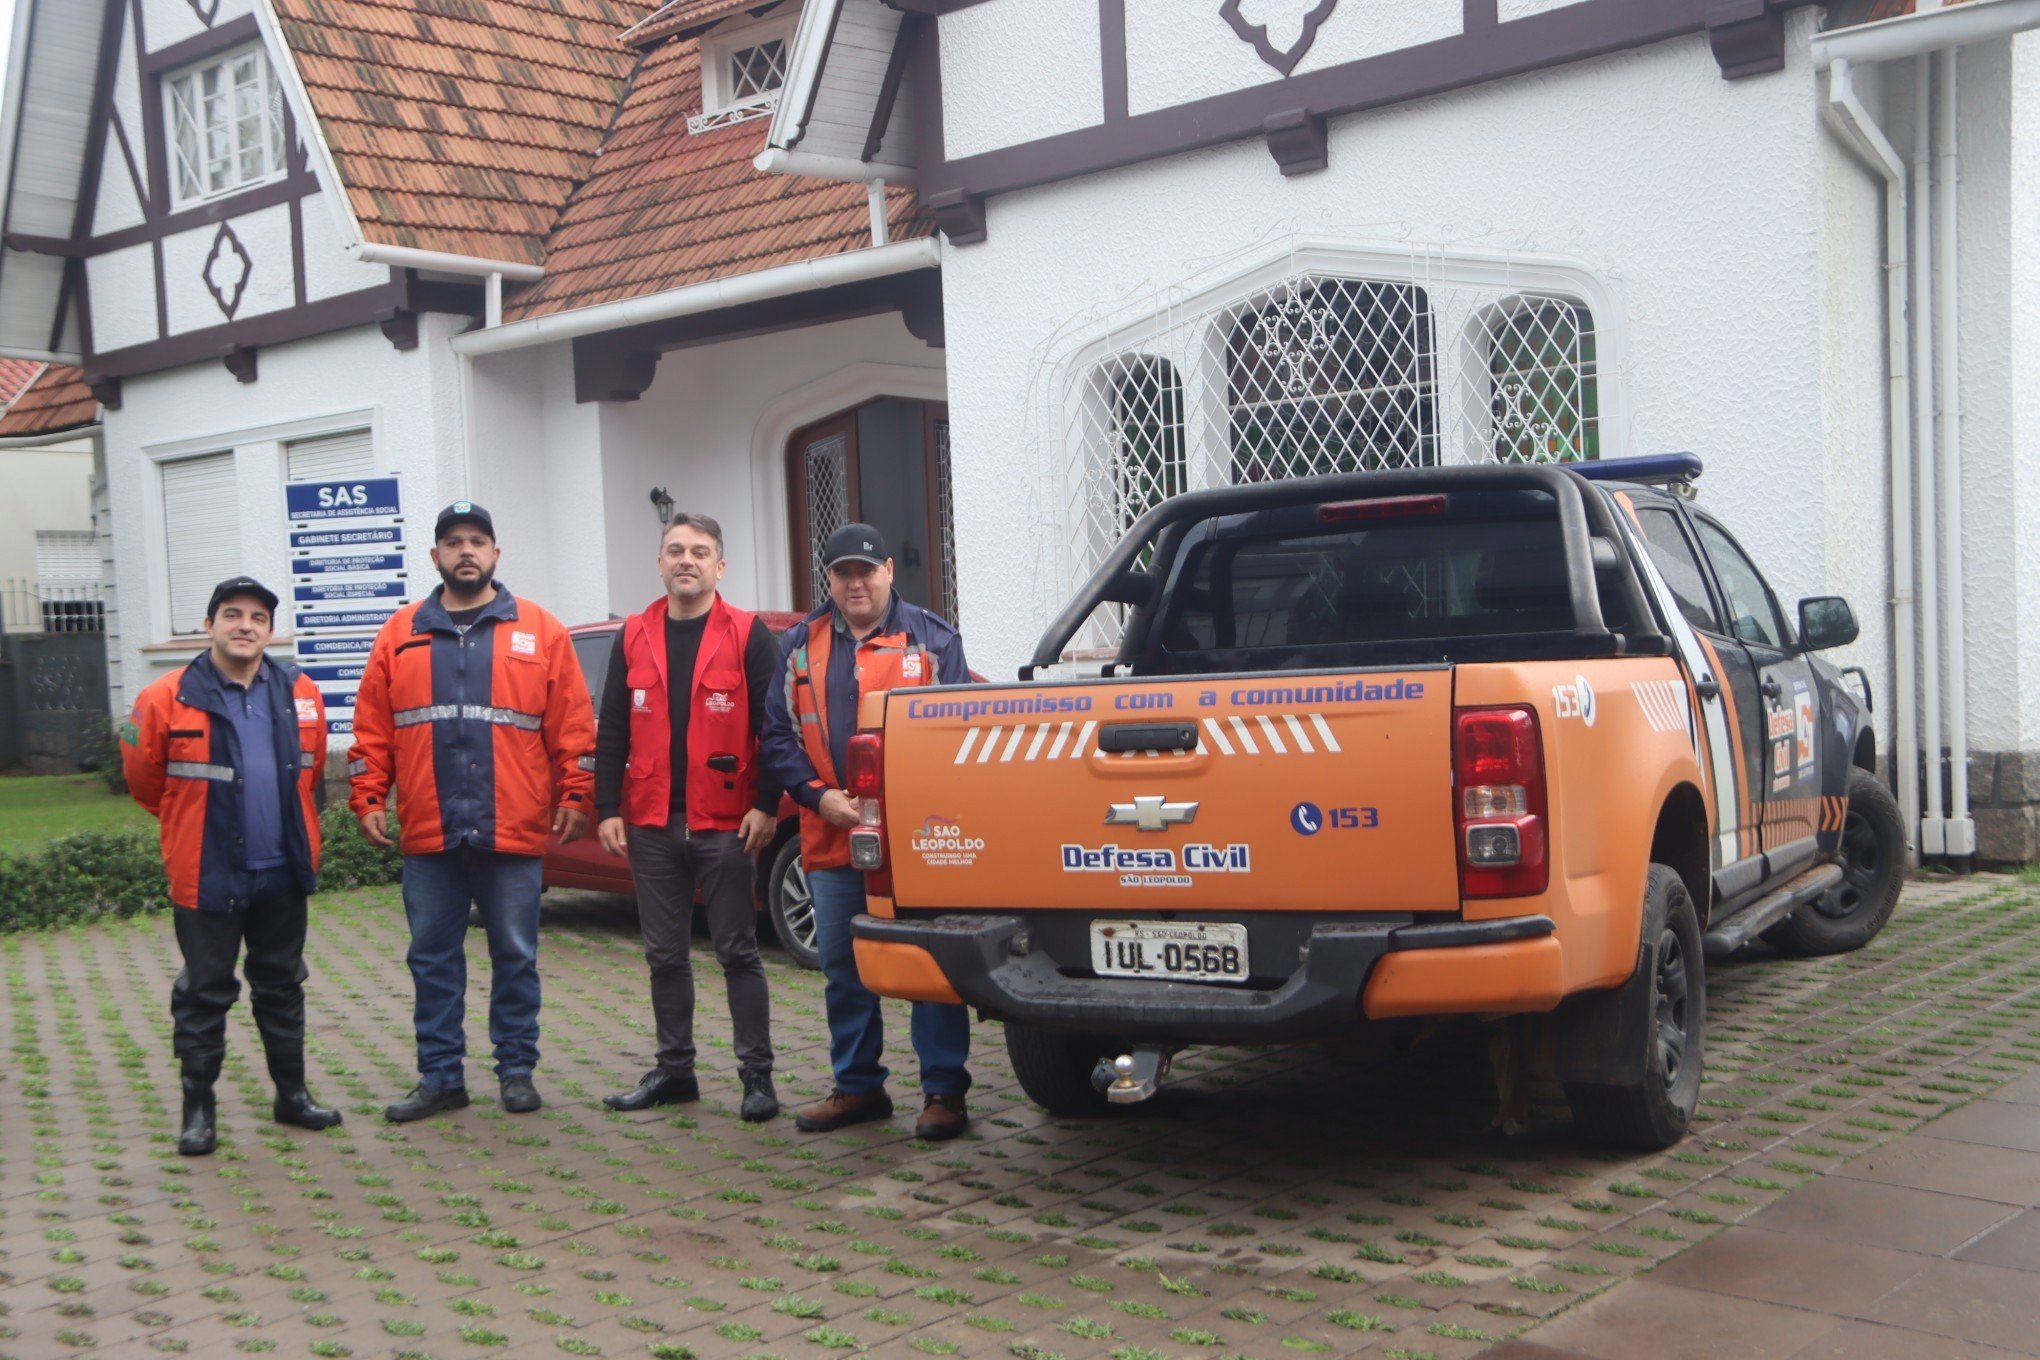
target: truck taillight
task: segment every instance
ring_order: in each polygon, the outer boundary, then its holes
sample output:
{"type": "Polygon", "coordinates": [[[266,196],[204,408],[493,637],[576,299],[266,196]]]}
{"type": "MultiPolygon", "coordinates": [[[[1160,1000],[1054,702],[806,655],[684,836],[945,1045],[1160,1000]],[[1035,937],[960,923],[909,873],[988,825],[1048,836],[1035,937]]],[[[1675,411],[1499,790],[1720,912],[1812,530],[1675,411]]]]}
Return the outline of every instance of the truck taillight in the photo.
{"type": "Polygon", "coordinates": [[[1454,759],[1458,848],[1463,895],[1468,898],[1518,897],[1542,893],[1547,886],[1549,873],[1546,830],[1546,784],[1540,732],[1534,711],[1527,708],[1458,709],[1455,714],[1454,759]]]}
{"type": "Polygon", "coordinates": [[[854,734],[848,742],[846,781],[848,793],[859,802],[859,823],[849,833],[851,866],[865,873],[867,891],[889,896],[892,890],[890,870],[884,855],[883,766],[883,741],[881,733],[871,732],[854,734]]]}

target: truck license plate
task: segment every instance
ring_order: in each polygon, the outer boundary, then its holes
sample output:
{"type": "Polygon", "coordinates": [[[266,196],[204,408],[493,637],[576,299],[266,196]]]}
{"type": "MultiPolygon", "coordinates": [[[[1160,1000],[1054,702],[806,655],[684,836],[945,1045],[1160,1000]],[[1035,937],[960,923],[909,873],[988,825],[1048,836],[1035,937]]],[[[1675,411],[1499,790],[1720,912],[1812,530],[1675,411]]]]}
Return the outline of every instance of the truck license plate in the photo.
{"type": "Polygon", "coordinates": [[[1093,970],[1100,976],[1215,982],[1241,982],[1248,979],[1247,931],[1243,925],[1200,922],[1094,921],[1091,926],[1093,970]]]}

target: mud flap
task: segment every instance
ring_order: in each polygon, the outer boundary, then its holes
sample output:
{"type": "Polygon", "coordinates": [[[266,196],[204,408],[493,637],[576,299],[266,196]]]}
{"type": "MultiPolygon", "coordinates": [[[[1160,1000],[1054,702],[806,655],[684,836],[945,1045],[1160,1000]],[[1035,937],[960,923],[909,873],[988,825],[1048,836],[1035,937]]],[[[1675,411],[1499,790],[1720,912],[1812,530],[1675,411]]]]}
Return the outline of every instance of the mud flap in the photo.
{"type": "Polygon", "coordinates": [[[1650,955],[1651,945],[1640,945],[1637,965],[1628,982],[1611,990],[1587,993],[1569,1000],[1556,1012],[1556,1074],[1561,1082],[1612,1086],[1634,1085],[1644,1080],[1649,1066],[1648,1036],[1651,1019],[1651,984],[1656,962],[1650,955]]]}

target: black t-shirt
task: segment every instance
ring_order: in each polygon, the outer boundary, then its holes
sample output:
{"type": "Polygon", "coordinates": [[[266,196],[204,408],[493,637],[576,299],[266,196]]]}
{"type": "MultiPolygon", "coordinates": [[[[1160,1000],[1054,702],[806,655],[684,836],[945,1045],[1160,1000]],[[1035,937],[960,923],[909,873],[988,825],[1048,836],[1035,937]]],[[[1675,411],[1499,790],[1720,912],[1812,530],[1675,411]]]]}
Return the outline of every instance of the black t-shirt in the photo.
{"type": "Polygon", "coordinates": [[[488,606],[484,604],[467,609],[446,611],[450,621],[459,632],[465,633],[476,623],[483,612],[488,606]]]}
{"type": "MultiPolygon", "coordinates": [[[[621,815],[624,772],[629,756],[631,695],[624,652],[624,630],[618,630],[599,708],[595,801],[599,819],[621,815]]],[[[670,810],[674,817],[684,817],[687,769],[686,754],[694,671],[708,616],[677,622],[669,616],[664,620],[669,702],[671,791],[670,810]]],[[[754,619],[744,654],[750,725],[754,743],[765,723],[765,696],[779,669],[779,644],[762,620],[754,619]]],[[[760,762],[757,807],[768,812],[776,811],[781,794],[777,783],[768,776],[760,762]]]]}

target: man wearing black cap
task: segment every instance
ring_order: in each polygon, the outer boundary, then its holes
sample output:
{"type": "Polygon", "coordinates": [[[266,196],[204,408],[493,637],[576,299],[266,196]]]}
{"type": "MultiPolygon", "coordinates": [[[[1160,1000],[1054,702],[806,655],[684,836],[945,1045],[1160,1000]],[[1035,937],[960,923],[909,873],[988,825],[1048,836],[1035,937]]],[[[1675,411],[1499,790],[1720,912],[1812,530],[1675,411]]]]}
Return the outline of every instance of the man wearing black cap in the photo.
{"type": "MultiPolygon", "coordinates": [[[[796,1113],[796,1127],[815,1133],[890,1116],[879,999],[861,981],[854,957],[850,921],[865,909],[865,878],[850,865],[848,831],[859,822],[858,804],[845,788],[848,742],[856,727],[859,701],[864,694],[925,685],[969,683],[971,678],[957,629],[936,614],[900,599],[892,590],[893,566],[880,533],[868,524],[848,524],[831,535],[822,547],[830,601],[784,635],[781,681],[769,690],[762,754],[769,771],[801,806],[802,857],[813,902],[818,951],[823,965],[835,1089],[827,1099],[796,1113]]],[[[969,1014],[960,1005],[914,1002],[910,1035],[920,1063],[924,1107],[915,1126],[916,1137],[932,1140],[954,1138],[967,1128],[969,1014]]]]}
{"type": "Polygon", "coordinates": [[[325,761],[327,736],[323,705],[315,685],[294,668],[265,657],[279,597],[252,577],[237,576],[214,588],[205,617],[208,651],[143,689],[121,734],[124,771],[134,798],[159,821],[177,939],[185,964],[172,987],[173,1047],[181,1066],[184,1099],[178,1151],[203,1156],[216,1148],[215,1084],[224,1060],[227,1013],[239,994],[234,968],[244,945],[251,1002],[277,1092],[272,1114],[277,1122],[318,1130],[341,1123],[340,1112],[316,1106],[307,1092],[304,1060],[306,897],[315,887],[321,834],[314,799],[325,761]]]}
{"type": "Polygon", "coordinates": [[[532,1076],[538,1057],[540,982],[537,967],[542,857],[550,835],[569,842],[583,831],[591,803],[594,738],[591,698],[566,631],[551,614],[494,582],[499,551],[489,511],[463,499],[439,512],[431,555],[444,583],[429,596],[397,611],[377,635],[357,696],[350,804],[371,844],[389,846],[388,814],[394,800],[404,853],[403,896],[410,930],[419,1084],[384,1113],[398,1123],[465,1106],[465,941],[470,903],[479,908],[493,966],[489,1024],[503,1108],[521,1115],[542,1106],[532,1076]]]}

